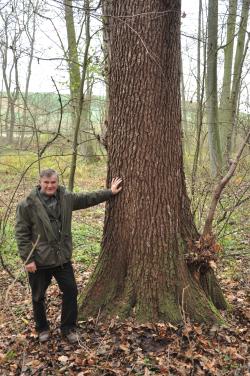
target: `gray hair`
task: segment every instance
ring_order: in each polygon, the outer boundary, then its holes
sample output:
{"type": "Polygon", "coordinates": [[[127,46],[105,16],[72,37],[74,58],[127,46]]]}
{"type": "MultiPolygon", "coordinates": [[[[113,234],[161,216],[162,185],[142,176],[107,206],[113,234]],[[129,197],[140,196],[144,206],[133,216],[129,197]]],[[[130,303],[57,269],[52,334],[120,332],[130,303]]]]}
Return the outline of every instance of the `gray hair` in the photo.
{"type": "Polygon", "coordinates": [[[58,179],[59,177],[57,171],[53,170],[55,169],[47,168],[49,169],[45,169],[41,171],[39,175],[41,177],[39,178],[48,177],[50,178],[50,177],[55,175],[58,179]]]}

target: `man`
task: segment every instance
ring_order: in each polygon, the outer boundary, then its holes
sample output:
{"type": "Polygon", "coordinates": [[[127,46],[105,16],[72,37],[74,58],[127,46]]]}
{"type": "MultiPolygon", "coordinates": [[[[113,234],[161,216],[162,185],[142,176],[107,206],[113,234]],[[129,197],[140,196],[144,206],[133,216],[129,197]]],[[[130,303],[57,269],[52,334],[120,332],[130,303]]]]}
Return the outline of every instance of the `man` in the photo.
{"type": "Polygon", "coordinates": [[[16,222],[16,238],[19,251],[29,277],[29,282],[31,287],[34,318],[40,342],[48,341],[49,335],[49,325],[46,317],[45,298],[46,291],[51,282],[52,277],[55,278],[62,293],[61,332],[72,343],[77,342],[77,335],[75,331],[77,316],[77,288],[73,270],[71,263],[72,249],[71,221],[72,217],[72,211],[86,208],[98,204],[107,200],[121,191],[122,187],[118,186],[123,182],[120,178],[113,179],[111,183],[111,189],[104,190],[91,193],[82,193],[78,194],[66,191],[65,188],[59,185],[58,175],[56,171],[52,169],[45,169],[40,174],[39,185],[21,202],[17,205],[16,222]]]}

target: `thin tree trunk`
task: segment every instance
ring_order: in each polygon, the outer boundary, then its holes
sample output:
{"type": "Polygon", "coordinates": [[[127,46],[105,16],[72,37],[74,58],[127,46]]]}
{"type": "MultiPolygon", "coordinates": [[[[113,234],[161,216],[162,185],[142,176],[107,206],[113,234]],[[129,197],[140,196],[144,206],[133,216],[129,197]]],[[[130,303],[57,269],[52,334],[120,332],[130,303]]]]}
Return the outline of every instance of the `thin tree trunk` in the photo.
{"type": "Polygon", "coordinates": [[[248,20],[249,14],[250,0],[244,0],[242,5],[241,20],[238,36],[234,67],[232,87],[231,96],[230,100],[232,105],[232,118],[231,123],[232,125],[227,137],[228,140],[227,145],[227,155],[230,156],[232,149],[232,139],[234,128],[236,127],[237,117],[237,111],[239,102],[241,81],[242,72],[243,66],[247,53],[250,39],[250,36],[248,32],[248,37],[246,43],[245,42],[246,37],[248,20]]]}
{"type": "Polygon", "coordinates": [[[34,55],[35,38],[36,30],[36,13],[38,9],[39,1],[40,0],[37,0],[35,5],[34,7],[34,11],[32,15],[32,31],[30,35],[29,30],[26,31],[30,44],[29,60],[28,63],[26,80],[24,96],[23,97],[24,106],[22,120],[21,134],[20,141],[20,146],[22,147],[23,145],[25,133],[25,128],[27,124],[27,119],[28,121],[27,114],[28,102],[29,86],[31,77],[32,69],[31,71],[34,55]]]}
{"type": "Polygon", "coordinates": [[[76,36],[73,11],[72,0],[64,0],[64,4],[66,27],[67,32],[68,48],[68,61],[70,81],[71,105],[73,110],[72,115],[73,122],[74,124],[77,117],[79,100],[79,92],[81,79],[80,68],[77,46],[76,36]]]}
{"type": "Polygon", "coordinates": [[[4,82],[2,78],[1,90],[0,99],[0,134],[2,138],[3,134],[3,112],[2,114],[3,106],[3,88],[4,82]]]}
{"type": "Polygon", "coordinates": [[[91,111],[92,93],[92,89],[93,83],[90,78],[89,74],[89,70],[87,67],[86,80],[86,93],[84,101],[82,116],[82,125],[83,123],[81,138],[82,146],[81,150],[86,159],[87,162],[90,163],[97,161],[97,159],[95,155],[95,148],[94,146],[96,142],[95,134],[95,130],[92,128],[91,119],[91,111]]]}
{"type": "Polygon", "coordinates": [[[74,131],[72,147],[72,157],[71,161],[69,181],[68,186],[69,190],[73,191],[74,185],[74,179],[75,175],[77,158],[78,146],[78,138],[81,121],[82,114],[85,95],[84,94],[84,87],[88,64],[88,57],[90,42],[90,21],[89,0],[85,0],[84,6],[85,12],[85,44],[84,57],[82,67],[81,79],[80,83],[79,92],[79,98],[77,114],[74,131]]]}
{"type": "Polygon", "coordinates": [[[12,144],[13,142],[13,136],[15,124],[16,117],[15,114],[15,103],[12,99],[9,105],[10,105],[10,121],[8,131],[7,143],[12,144]]]}
{"type": "Polygon", "coordinates": [[[6,116],[6,124],[7,142],[12,145],[13,141],[13,136],[15,125],[15,104],[18,97],[19,84],[18,73],[18,69],[16,51],[16,46],[17,34],[15,34],[12,40],[12,46],[11,51],[13,55],[13,59],[12,64],[8,73],[8,51],[9,47],[8,34],[8,28],[6,23],[4,33],[5,31],[6,44],[2,47],[1,51],[2,55],[2,65],[3,79],[5,87],[7,93],[8,103],[8,110],[6,116]],[[15,87],[13,91],[11,90],[13,75],[13,69],[15,76],[15,87]]]}
{"type": "Polygon", "coordinates": [[[205,42],[206,38],[206,35],[204,39],[204,24],[203,27],[203,34],[202,31],[202,22],[203,18],[202,16],[203,12],[202,5],[202,0],[200,0],[199,3],[198,26],[198,31],[197,40],[198,38],[197,47],[197,100],[196,123],[196,144],[192,171],[191,194],[193,196],[195,192],[196,180],[199,158],[200,150],[201,136],[203,117],[203,103],[204,97],[205,85],[206,63],[205,65],[206,57],[206,47],[203,48],[204,54],[203,59],[204,67],[202,77],[201,74],[201,37],[205,42]]]}
{"type": "Polygon", "coordinates": [[[207,55],[207,111],[208,133],[209,149],[211,172],[212,176],[218,176],[221,170],[222,163],[219,132],[218,125],[218,114],[217,91],[217,45],[218,23],[218,0],[209,0],[208,11],[208,32],[207,55]]]}
{"type": "Polygon", "coordinates": [[[237,0],[229,0],[229,12],[227,20],[227,33],[226,44],[224,48],[224,69],[222,89],[220,104],[219,114],[220,126],[221,144],[222,148],[223,168],[224,169],[226,168],[228,161],[228,146],[230,143],[229,139],[231,131],[232,124],[231,113],[232,112],[230,100],[231,94],[232,72],[233,61],[233,57],[235,33],[235,28],[237,9],[237,0]]]}

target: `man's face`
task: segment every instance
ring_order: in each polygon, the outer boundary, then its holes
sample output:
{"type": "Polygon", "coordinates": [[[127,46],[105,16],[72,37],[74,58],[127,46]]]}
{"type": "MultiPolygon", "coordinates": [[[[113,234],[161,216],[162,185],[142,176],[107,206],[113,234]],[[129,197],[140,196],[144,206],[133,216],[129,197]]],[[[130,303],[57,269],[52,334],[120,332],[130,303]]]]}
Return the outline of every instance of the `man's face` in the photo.
{"type": "Polygon", "coordinates": [[[39,181],[41,188],[41,192],[45,193],[46,195],[51,196],[55,194],[57,190],[59,182],[58,181],[58,177],[55,175],[50,176],[52,177],[45,177],[47,176],[42,177],[39,181]]]}

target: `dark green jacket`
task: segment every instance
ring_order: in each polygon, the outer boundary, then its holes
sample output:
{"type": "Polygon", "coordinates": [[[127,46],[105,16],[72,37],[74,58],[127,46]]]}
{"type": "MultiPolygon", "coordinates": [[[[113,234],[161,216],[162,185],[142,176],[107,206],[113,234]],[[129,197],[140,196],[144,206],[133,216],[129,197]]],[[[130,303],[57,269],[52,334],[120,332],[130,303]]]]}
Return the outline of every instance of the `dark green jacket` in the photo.
{"type": "Polygon", "coordinates": [[[112,194],[112,190],[104,190],[91,193],[82,193],[78,194],[66,191],[64,187],[59,186],[58,190],[60,201],[62,227],[61,232],[61,237],[60,241],[57,240],[52,228],[46,209],[38,197],[37,188],[35,189],[21,202],[17,205],[15,234],[20,255],[23,261],[27,263],[34,261],[38,267],[45,267],[45,268],[58,266],[67,262],[71,259],[72,253],[72,236],[71,231],[72,211],[87,208],[98,204],[111,198],[112,194]],[[27,259],[39,236],[39,240],[34,251],[28,260],[27,259]]]}

